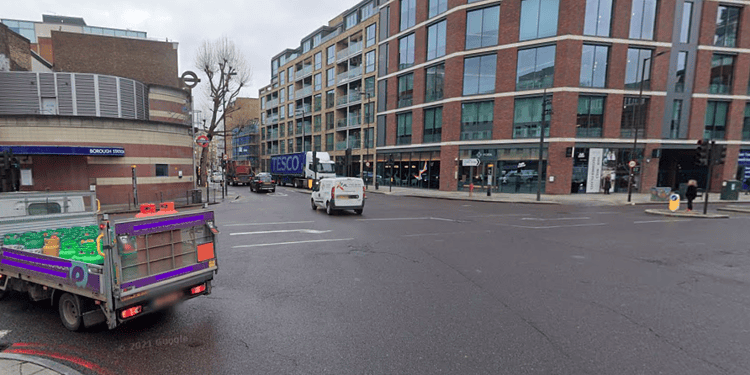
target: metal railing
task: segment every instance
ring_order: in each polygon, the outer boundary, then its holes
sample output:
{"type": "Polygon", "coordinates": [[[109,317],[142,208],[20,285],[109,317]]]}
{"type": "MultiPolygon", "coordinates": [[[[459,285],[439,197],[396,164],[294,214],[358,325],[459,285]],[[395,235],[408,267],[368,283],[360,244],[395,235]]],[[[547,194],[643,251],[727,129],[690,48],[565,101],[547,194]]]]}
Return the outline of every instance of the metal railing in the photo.
{"type": "Polygon", "coordinates": [[[312,95],[313,90],[313,86],[311,85],[295,91],[295,98],[297,99],[312,95]]]}

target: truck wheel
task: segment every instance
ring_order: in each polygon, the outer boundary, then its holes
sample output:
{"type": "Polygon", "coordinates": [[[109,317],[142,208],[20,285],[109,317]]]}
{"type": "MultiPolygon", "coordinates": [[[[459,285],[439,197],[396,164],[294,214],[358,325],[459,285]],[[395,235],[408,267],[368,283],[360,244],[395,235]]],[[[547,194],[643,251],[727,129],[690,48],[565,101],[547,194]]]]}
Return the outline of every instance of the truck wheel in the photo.
{"type": "Polygon", "coordinates": [[[58,305],[60,317],[63,324],[69,331],[78,331],[82,325],[81,303],[79,297],[65,292],[60,298],[58,305]]]}
{"type": "Polygon", "coordinates": [[[360,215],[363,213],[363,209],[356,209],[354,210],[355,214],[360,215]]]}
{"type": "Polygon", "coordinates": [[[327,202],[326,205],[326,212],[328,215],[332,215],[333,213],[333,211],[331,207],[330,202],[327,202]]]}
{"type": "Polygon", "coordinates": [[[6,290],[0,290],[0,300],[2,300],[8,293],[8,291],[6,290]]]}
{"type": "Polygon", "coordinates": [[[317,207],[313,199],[311,197],[311,206],[313,211],[316,211],[317,209],[317,207]]]}

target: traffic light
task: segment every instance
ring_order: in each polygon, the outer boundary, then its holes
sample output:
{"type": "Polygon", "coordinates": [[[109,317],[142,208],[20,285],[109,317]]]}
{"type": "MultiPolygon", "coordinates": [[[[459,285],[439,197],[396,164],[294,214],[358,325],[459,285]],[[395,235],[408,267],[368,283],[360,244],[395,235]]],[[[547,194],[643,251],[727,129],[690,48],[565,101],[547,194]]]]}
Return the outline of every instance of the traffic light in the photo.
{"type": "Polygon", "coordinates": [[[708,165],[708,159],[709,153],[708,155],[709,146],[708,142],[704,142],[702,139],[697,142],[697,147],[695,157],[695,164],[700,166],[704,166],[708,165]]]}
{"type": "Polygon", "coordinates": [[[317,172],[318,168],[318,164],[317,151],[313,151],[312,154],[312,170],[314,173],[317,172]]]}
{"type": "Polygon", "coordinates": [[[724,164],[725,162],[726,157],[727,147],[726,145],[719,145],[718,147],[714,147],[714,152],[713,159],[715,162],[715,164],[724,164]]]}

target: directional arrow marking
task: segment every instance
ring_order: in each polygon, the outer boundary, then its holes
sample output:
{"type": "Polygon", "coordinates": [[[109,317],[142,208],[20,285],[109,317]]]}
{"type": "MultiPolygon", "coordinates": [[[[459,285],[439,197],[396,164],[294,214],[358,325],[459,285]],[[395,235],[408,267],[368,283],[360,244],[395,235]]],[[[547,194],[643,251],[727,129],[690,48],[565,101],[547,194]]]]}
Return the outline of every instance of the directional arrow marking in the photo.
{"type": "Polygon", "coordinates": [[[1,339],[5,336],[9,334],[12,331],[8,330],[0,330],[0,339],[1,339]]]}

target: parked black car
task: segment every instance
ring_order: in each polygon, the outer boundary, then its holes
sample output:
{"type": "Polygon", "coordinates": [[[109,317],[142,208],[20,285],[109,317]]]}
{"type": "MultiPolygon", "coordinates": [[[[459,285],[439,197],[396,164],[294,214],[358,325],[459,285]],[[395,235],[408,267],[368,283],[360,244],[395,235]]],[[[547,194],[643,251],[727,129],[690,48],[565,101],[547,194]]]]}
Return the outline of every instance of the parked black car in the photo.
{"type": "Polygon", "coordinates": [[[275,192],[276,185],[270,173],[263,172],[256,175],[250,180],[250,190],[256,192],[263,190],[273,192],[275,192]]]}

